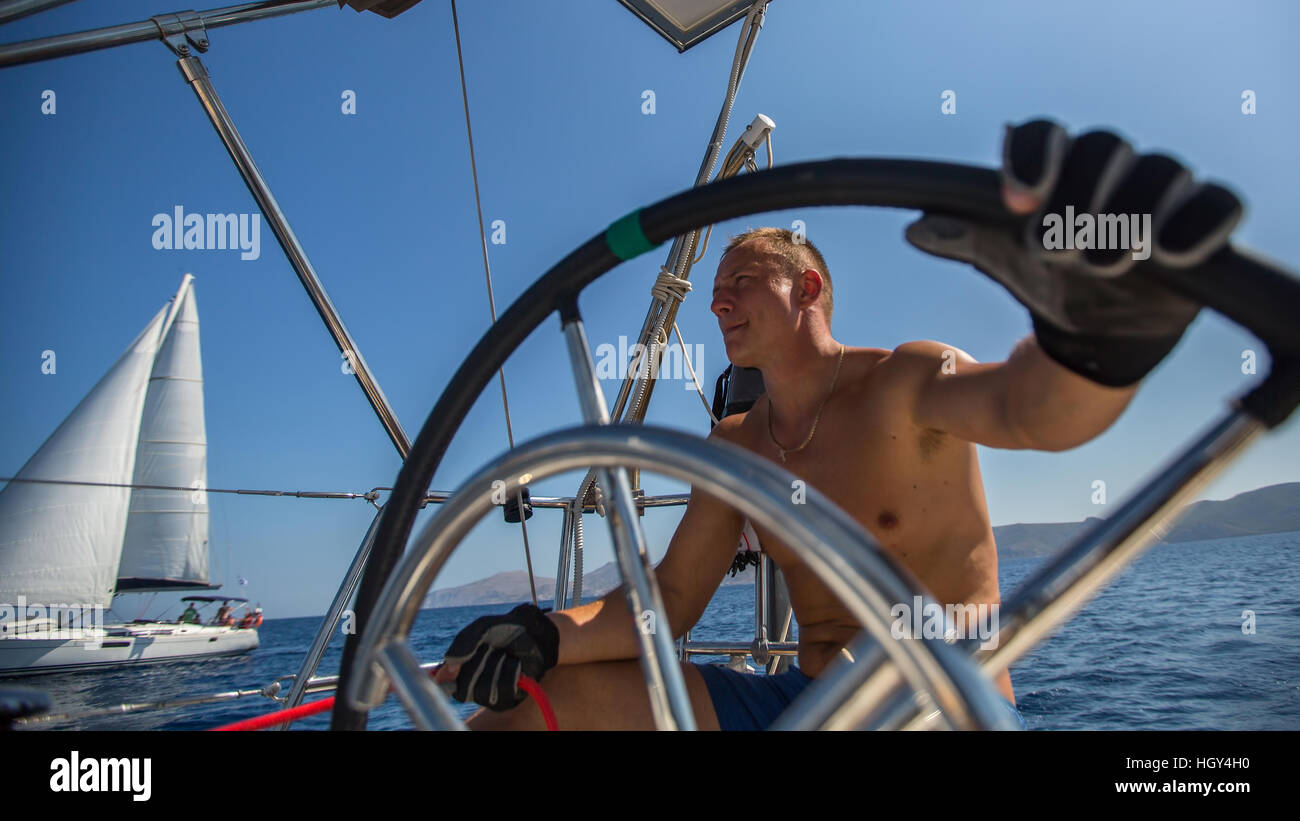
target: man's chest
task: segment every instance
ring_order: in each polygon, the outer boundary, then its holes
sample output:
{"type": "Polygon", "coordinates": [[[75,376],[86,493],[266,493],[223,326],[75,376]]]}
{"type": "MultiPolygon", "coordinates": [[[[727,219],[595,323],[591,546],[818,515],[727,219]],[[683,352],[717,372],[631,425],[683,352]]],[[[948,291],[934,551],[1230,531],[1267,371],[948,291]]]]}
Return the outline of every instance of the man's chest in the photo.
{"type": "MultiPolygon", "coordinates": [[[[846,511],[891,551],[906,549],[906,542],[924,529],[924,522],[931,512],[934,490],[954,468],[944,451],[963,445],[935,432],[918,429],[906,415],[891,408],[862,403],[852,412],[840,407],[835,414],[824,414],[809,445],[795,452],[787,452],[784,462],[765,427],[752,425],[747,444],[753,451],[791,472],[791,504],[805,504],[810,493],[818,492],[846,511]]],[[[780,561],[781,546],[773,545],[773,558],[780,561]]]]}

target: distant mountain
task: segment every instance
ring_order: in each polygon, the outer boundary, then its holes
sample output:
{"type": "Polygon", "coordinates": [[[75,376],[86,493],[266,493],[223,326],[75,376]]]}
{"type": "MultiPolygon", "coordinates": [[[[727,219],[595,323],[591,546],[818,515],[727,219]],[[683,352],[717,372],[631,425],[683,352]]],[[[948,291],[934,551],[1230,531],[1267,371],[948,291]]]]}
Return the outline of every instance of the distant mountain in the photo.
{"type": "MultiPolygon", "coordinates": [[[[443,590],[434,590],[426,596],[422,608],[494,604],[516,604],[532,600],[526,571],[505,571],[476,582],[443,590]]],[[[584,599],[600,597],[621,584],[616,562],[611,561],[595,570],[584,573],[582,595],[584,599]]],[[[554,598],[555,579],[548,577],[535,577],[538,600],[554,598]]],[[[754,576],[752,567],[734,577],[726,576],[723,585],[752,584],[754,576]]]]}
{"type": "MultiPolygon", "coordinates": [[[[1223,501],[1203,500],[1186,506],[1183,516],[1160,543],[1175,543],[1281,532],[1300,531],[1300,482],[1274,485],[1243,493],[1223,501]]],[[[1082,522],[1058,523],[1017,523],[993,528],[1000,558],[1009,559],[1043,556],[1054,552],[1099,518],[1090,517],[1082,522]]],[[[531,599],[527,574],[519,570],[502,572],[471,584],[430,592],[422,606],[431,607],[520,603],[531,599]]],[[[583,597],[599,597],[620,584],[615,562],[610,562],[584,576],[583,597]]],[[[538,600],[554,598],[554,578],[538,577],[536,581],[538,600]]],[[[753,570],[748,568],[744,573],[725,579],[724,584],[753,584],[753,570]]]]}
{"type": "Polygon", "coordinates": [[[1003,559],[1023,558],[1050,554],[1068,541],[1092,523],[1098,521],[1098,517],[1090,517],[1083,522],[1057,523],[1020,523],[994,527],[993,531],[999,557],[1003,559]]]}
{"type": "MultiPolygon", "coordinates": [[[[513,570],[501,572],[487,578],[458,587],[433,591],[427,595],[423,607],[447,607],[499,603],[516,603],[532,600],[527,571],[513,570]]],[[[553,578],[535,577],[538,600],[554,598],[555,582],[553,578]]]]}
{"type": "MultiPolygon", "coordinates": [[[[1160,543],[1188,542],[1280,532],[1300,531],[1300,481],[1269,486],[1242,493],[1226,500],[1203,500],[1185,506],[1182,517],[1160,543]]],[[[1013,524],[993,528],[1000,558],[1021,558],[1047,555],[1054,552],[1099,518],[1090,516],[1085,522],[1013,524]]]]}
{"type": "Polygon", "coordinates": [[[1228,537],[1300,530],[1300,482],[1274,485],[1243,493],[1223,501],[1199,501],[1187,506],[1183,517],[1163,541],[1168,542],[1197,541],[1228,537]]]}

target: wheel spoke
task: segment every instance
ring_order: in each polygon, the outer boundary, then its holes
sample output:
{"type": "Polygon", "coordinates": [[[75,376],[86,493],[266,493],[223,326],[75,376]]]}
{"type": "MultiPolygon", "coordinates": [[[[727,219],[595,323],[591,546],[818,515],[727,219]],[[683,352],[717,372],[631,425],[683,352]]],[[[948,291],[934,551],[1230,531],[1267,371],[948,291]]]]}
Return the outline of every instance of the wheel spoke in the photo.
{"type": "Polygon", "coordinates": [[[675,656],[671,630],[657,581],[650,563],[644,535],[632,496],[626,470],[621,468],[600,471],[602,484],[611,489],[612,504],[607,506],[607,516],[629,609],[637,625],[642,654],[641,661],[656,727],[660,729],[695,730],[696,726],[680,664],[675,656]]]}
{"type": "Polygon", "coordinates": [[[427,671],[423,670],[409,644],[403,639],[390,642],[379,652],[377,660],[387,674],[398,696],[420,730],[467,730],[445,695],[433,682],[427,671]]]}
{"type": "MultiPolygon", "coordinates": [[[[675,657],[668,618],[649,557],[626,469],[616,467],[599,471],[600,486],[606,493],[606,515],[629,608],[638,626],[642,670],[645,677],[656,728],[691,730],[696,726],[680,665],[675,657]]],[[[574,305],[563,325],[583,415],[588,424],[608,425],[610,419],[581,319],[574,305]]],[[[582,515],[580,506],[576,515],[582,515]]]]}

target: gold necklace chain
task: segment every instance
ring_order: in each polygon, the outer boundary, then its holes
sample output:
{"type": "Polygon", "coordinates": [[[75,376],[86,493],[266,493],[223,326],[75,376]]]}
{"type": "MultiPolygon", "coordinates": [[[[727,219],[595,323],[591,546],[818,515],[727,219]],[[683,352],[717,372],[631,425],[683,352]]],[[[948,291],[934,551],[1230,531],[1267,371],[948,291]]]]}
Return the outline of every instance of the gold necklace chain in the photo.
{"type": "Polygon", "coordinates": [[[845,349],[842,344],[829,392],[819,407],[813,421],[811,429],[807,437],[801,444],[794,448],[784,449],[776,439],[772,429],[772,405],[770,396],[767,416],[769,436],[778,450],[782,463],[786,461],[787,454],[801,451],[811,442],[815,434],[820,417],[825,405],[834,391],[842,363],[845,349]]]}

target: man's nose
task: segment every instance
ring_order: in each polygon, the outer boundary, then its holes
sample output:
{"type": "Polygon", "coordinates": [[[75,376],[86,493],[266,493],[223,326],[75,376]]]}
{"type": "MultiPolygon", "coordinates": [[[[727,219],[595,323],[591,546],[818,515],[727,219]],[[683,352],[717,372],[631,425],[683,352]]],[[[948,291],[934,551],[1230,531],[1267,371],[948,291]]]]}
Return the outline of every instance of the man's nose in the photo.
{"type": "Polygon", "coordinates": [[[725,291],[720,291],[714,295],[710,308],[711,312],[720,319],[727,313],[732,310],[732,302],[729,296],[726,295],[725,291]]]}

